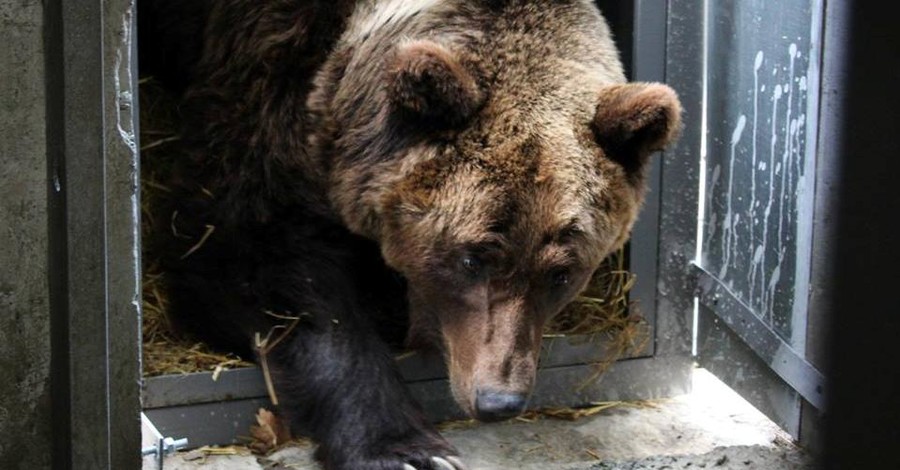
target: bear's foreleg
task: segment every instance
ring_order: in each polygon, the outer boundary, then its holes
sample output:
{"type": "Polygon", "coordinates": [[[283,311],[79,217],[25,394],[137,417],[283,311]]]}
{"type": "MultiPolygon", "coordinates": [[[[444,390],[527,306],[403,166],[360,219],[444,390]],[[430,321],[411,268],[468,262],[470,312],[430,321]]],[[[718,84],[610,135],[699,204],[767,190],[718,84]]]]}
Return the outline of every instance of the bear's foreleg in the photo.
{"type": "MultiPolygon", "coordinates": [[[[271,375],[281,412],[296,427],[308,432],[320,445],[317,455],[328,470],[455,470],[463,468],[453,456],[458,454],[429,423],[401,380],[389,347],[378,330],[393,330],[394,322],[405,314],[404,290],[383,264],[375,246],[323,220],[295,211],[281,215],[278,223],[257,228],[245,223],[240,231],[222,226],[189,256],[173,259],[168,274],[172,305],[183,328],[222,348],[250,345],[249,337],[271,375]]],[[[185,222],[209,219],[181,207],[185,222]]],[[[182,223],[179,234],[188,230],[182,223]]]]}
{"type": "Polygon", "coordinates": [[[313,324],[297,327],[291,337],[267,357],[281,408],[294,424],[310,432],[320,445],[316,456],[328,470],[405,470],[416,469],[455,470],[465,468],[456,456],[458,452],[428,423],[422,411],[401,381],[388,347],[375,333],[367,318],[353,313],[359,306],[347,305],[349,300],[345,298],[334,302],[325,302],[313,324]],[[326,311],[331,318],[322,318],[326,311]]]}

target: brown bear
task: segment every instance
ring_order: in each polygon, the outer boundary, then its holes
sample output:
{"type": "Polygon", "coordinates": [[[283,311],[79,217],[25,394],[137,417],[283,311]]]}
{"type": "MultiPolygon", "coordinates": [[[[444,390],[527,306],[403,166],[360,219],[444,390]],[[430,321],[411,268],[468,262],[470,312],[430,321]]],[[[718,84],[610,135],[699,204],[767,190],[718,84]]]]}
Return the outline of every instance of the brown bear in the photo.
{"type": "Polygon", "coordinates": [[[159,208],[172,222],[152,243],[162,257],[177,323],[217,346],[248,352],[266,335],[273,345],[265,354],[283,414],[319,441],[318,459],[329,469],[411,469],[464,468],[456,452],[427,421],[398,378],[388,344],[399,339],[413,346],[432,346],[444,353],[454,397],[464,412],[486,422],[515,416],[525,408],[536,373],[543,325],[581,290],[604,257],[625,242],[644,198],[646,160],[673,140],[681,121],[676,93],[661,84],[627,84],[607,23],[590,0],[215,0],[143,0],[140,13],[141,72],[156,75],[184,94],[181,109],[185,122],[167,200],[159,208]]]}

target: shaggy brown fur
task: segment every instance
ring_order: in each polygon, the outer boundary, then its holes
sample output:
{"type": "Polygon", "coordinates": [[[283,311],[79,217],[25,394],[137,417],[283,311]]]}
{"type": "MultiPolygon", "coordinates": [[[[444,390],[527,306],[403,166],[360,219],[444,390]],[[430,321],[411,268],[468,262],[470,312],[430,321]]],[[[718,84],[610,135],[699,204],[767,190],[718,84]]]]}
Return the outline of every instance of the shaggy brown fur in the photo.
{"type": "Polygon", "coordinates": [[[543,325],[582,289],[605,255],[624,244],[643,200],[645,160],[672,140],[679,126],[680,107],[674,93],[664,85],[626,84],[606,23],[588,0],[491,0],[275,1],[225,0],[208,3],[208,14],[194,21],[205,26],[198,62],[187,69],[185,145],[172,199],[163,210],[171,213],[176,236],[162,236],[174,305],[184,326],[196,330],[211,315],[221,327],[207,339],[231,347],[246,347],[252,334],[274,327],[268,311],[305,319],[270,359],[286,413],[323,443],[319,455],[328,468],[434,468],[432,457],[453,455],[453,449],[426,423],[397,378],[374,319],[408,314],[409,344],[430,344],[445,352],[455,399],[463,410],[486,421],[509,417],[523,410],[535,376],[543,325]],[[210,224],[217,229],[202,246],[183,257],[210,224]]]}

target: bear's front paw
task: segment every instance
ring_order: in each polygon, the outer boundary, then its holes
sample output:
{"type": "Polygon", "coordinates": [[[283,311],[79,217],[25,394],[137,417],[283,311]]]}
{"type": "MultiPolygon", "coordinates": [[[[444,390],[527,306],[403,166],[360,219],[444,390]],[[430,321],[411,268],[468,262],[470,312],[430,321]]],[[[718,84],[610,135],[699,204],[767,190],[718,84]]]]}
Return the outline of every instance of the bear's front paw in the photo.
{"type": "Polygon", "coordinates": [[[407,455],[405,456],[385,456],[368,459],[356,459],[337,465],[324,465],[330,470],[451,470],[469,470],[459,457],[453,456],[435,456],[407,455]]]}
{"type": "MultiPolygon", "coordinates": [[[[374,453],[383,459],[399,463],[398,470],[466,470],[467,468],[460,459],[456,450],[437,432],[430,430],[402,438],[388,445],[382,446],[373,446],[373,450],[377,449],[374,453]]],[[[396,468],[391,465],[386,468],[396,468]]]]}
{"type": "Polygon", "coordinates": [[[343,445],[338,452],[332,453],[322,447],[319,448],[317,457],[324,463],[326,468],[330,470],[465,470],[469,469],[458,456],[458,452],[438,435],[429,435],[432,433],[424,433],[413,438],[399,440],[385,445],[384,440],[378,444],[370,442],[362,447],[354,449],[343,445]]]}

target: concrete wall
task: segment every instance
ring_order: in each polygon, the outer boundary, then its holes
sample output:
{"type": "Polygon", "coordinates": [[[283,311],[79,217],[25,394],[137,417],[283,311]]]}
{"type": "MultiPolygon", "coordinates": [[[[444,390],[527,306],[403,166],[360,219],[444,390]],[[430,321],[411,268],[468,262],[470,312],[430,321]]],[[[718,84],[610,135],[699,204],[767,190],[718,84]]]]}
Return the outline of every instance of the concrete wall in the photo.
{"type": "Polygon", "coordinates": [[[47,187],[46,178],[44,72],[42,1],[37,0],[0,0],[0,134],[0,469],[50,468],[49,365],[50,356],[47,268],[47,187]]]}

